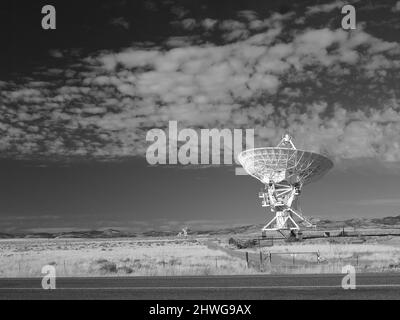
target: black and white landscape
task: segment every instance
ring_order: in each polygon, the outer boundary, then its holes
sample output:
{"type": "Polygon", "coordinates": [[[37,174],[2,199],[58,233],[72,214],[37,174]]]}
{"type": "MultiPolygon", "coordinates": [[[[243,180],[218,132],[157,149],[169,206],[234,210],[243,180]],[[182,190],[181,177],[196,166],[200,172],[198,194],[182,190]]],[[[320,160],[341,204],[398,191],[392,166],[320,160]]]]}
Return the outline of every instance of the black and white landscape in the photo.
{"type": "Polygon", "coordinates": [[[399,272],[400,265],[400,1],[262,1],[106,0],[60,1],[6,1],[0,3],[0,166],[0,277],[40,277],[43,265],[54,265],[59,277],[124,276],[170,276],[341,273],[343,265],[352,264],[358,272],[399,272]],[[334,167],[325,177],[302,190],[301,210],[318,228],[303,231],[303,238],[289,243],[277,233],[261,239],[261,228],[272,216],[261,206],[257,194],[262,185],[247,175],[235,175],[238,164],[235,157],[225,157],[227,140],[218,147],[218,163],[200,138],[202,129],[228,132],[254,130],[254,147],[275,146],[287,131],[293,137],[297,148],[322,154],[334,161],[334,167]],[[354,9],[355,16],[342,9],[347,5],[354,9]],[[177,131],[175,137],[171,132],[174,125],[177,131]]]}

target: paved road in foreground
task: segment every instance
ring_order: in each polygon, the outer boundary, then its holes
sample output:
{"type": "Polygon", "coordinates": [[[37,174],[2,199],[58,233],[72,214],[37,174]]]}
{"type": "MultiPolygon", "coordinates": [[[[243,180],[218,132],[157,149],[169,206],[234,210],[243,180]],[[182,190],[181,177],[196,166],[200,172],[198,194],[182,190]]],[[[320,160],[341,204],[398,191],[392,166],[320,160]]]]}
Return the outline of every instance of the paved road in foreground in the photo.
{"type": "Polygon", "coordinates": [[[341,286],[343,274],[304,275],[263,275],[241,276],[195,276],[173,277],[118,277],[74,278],[57,278],[55,290],[45,290],[41,288],[41,279],[37,278],[23,279],[0,279],[0,299],[161,299],[191,299],[195,300],[210,299],[360,299],[400,299],[400,273],[381,273],[377,274],[357,274],[356,279],[357,288],[353,290],[344,290],[341,286]]]}

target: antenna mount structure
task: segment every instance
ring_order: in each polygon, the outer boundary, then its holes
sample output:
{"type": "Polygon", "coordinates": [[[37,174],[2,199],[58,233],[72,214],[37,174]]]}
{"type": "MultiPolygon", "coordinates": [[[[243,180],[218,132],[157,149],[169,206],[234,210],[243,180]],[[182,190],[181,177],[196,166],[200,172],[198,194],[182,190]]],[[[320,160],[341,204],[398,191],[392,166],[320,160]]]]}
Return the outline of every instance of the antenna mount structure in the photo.
{"type": "Polygon", "coordinates": [[[300,150],[296,148],[289,133],[284,135],[276,147],[270,147],[250,149],[241,152],[238,156],[239,161],[248,174],[256,178],[264,184],[264,188],[259,194],[259,198],[262,198],[262,207],[269,207],[271,211],[275,216],[262,228],[262,231],[274,231],[289,230],[293,232],[300,230],[301,226],[308,227],[315,227],[300,211],[298,207],[298,198],[304,185],[319,178],[327,172],[333,165],[332,161],[326,157],[316,153],[300,150]]]}

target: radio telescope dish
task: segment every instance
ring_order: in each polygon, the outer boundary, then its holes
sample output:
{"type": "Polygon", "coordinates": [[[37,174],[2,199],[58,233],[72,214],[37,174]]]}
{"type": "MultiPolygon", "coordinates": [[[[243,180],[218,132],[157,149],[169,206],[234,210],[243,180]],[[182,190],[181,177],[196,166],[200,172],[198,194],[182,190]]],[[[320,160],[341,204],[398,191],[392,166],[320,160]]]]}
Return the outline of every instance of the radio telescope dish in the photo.
{"type": "Polygon", "coordinates": [[[258,195],[262,200],[262,206],[266,207],[270,207],[271,211],[275,213],[275,217],[261,230],[300,230],[299,223],[301,223],[308,227],[314,226],[299,211],[294,208],[303,185],[316,180],[324,175],[327,171],[333,167],[333,162],[325,156],[315,153],[296,149],[289,134],[285,134],[277,147],[270,147],[250,149],[242,152],[238,155],[238,160],[248,174],[254,177],[260,181],[265,185],[265,190],[258,195]]]}

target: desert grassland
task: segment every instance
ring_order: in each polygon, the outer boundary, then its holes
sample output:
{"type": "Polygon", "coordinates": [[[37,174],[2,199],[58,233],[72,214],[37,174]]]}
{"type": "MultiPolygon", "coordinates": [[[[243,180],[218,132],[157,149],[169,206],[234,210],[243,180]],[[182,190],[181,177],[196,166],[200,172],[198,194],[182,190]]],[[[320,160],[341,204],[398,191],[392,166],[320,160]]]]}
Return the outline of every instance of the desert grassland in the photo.
{"type": "Polygon", "coordinates": [[[326,240],[308,241],[293,243],[277,242],[271,247],[239,249],[229,248],[228,241],[223,237],[218,239],[205,237],[184,239],[160,238],[88,239],[0,239],[0,277],[40,277],[42,266],[50,264],[56,267],[57,276],[67,276],[173,276],[196,275],[232,275],[266,273],[341,273],[343,266],[349,264],[356,266],[359,272],[400,271],[400,237],[391,237],[380,239],[370,239],[366,242],[354,244],[345,239],[340,243],[330,243],[326,240]],[[259,257],[260,249],[265,260],[261,265],[259,257]],[[273,254],[272,263],[266,259],[269,252],[273,254]],[[246,252],[249,252],[249,268],[245,260],[246,252]],[[317,263],[315,251],[319,253],[320,258],[317,263]],[[294,260],[292,253],[301,252],[305,254],[296,254],[294,260]]]}
{"type": "Polygon", "coordinates": [[[247,274],[256,272],[253,268],[248,268],[244,260],[230,255],[220,250],[211,249],[197,240],[174,240],[170,241],[162,240],[110,239],[14,239],[0,240],[0,277],[40,277],[42,267],[49,264],[56,266],[56,276],[143,276],[194,275],[247,274]]]}
{"type": "MultiPolygon", "coordinates": [[[[343,266],[351,264],[356,267],[359,272],[363,272],[400,271],[400,239],[396,237],[381,240],[371,239],[364,243],[351,243],[351,240],[335,243],[330,243],[325,240],[295,243],[278,243],[271,247],[265,247],[260,249],[266,257],[271,252],[273,263],[275,258],[275,263],[266,266],[266,271],[286,273],[340,273],[343,266]],[[318,261],[316,252],[320,256],[318,261]]],[[[260,248],[253,248],[251,249],[242,249],[239,251],[259,252],[260,248]]]]}

